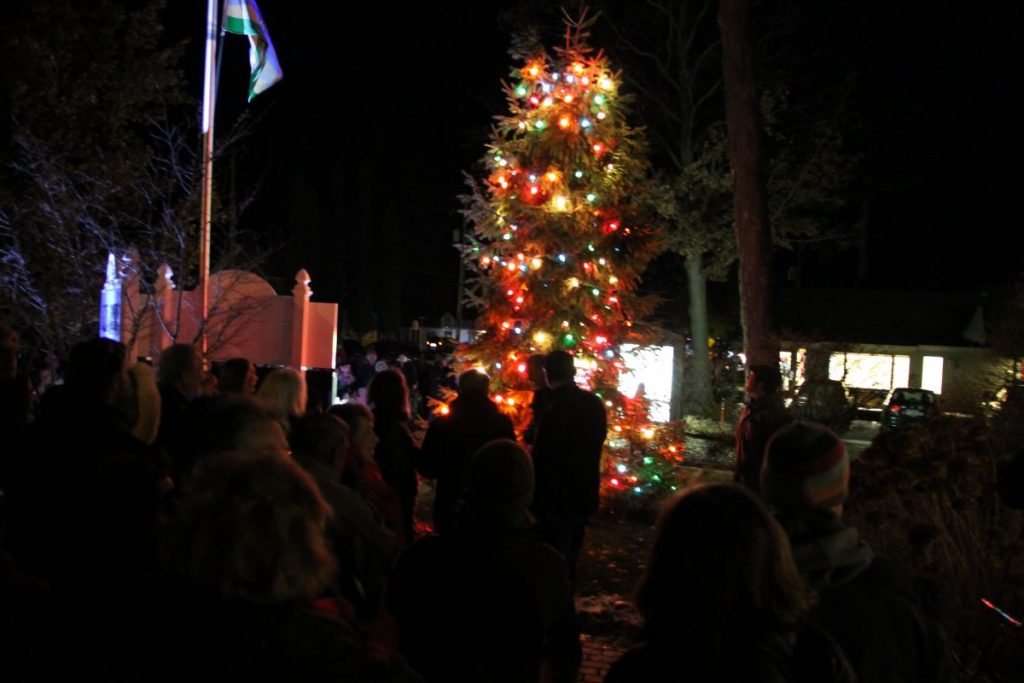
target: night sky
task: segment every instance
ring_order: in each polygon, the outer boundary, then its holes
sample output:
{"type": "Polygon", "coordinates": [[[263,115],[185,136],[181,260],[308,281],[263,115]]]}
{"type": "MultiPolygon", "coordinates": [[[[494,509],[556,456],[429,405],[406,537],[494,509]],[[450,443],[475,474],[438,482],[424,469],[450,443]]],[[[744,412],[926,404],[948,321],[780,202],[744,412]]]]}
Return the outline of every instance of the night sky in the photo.
{"type": "MultiPolygon", "coordinates": [[[[462,176],[482,155],[492,117],[505,111],[500,83],[512,66],[507,28],[499,24],[499,11],[515,3],[367,4],[357,12],[341,3],[323,3],[315,7],[282,0],[259,0],[285,74],[284,80],[256,99],[249,109],[261,119],[238,161],[241,182],[263,181],[257,199],[241,223],[259,233],[276,235],[281,247],[266,266],[281,288],[300,265],[311,271],[316,298],[338,300],[351,321],[377,314],[381,327],[455,310],[457,261],[451,234],[460,227],[457,196],[464,188],[462,176]]],[[[956,12],[938,13],[931,2],[803,2],[807,21],[802,53],[835,64],[835,79],[858,74],[857,107],[863,117],[865,166],[862,182],[867,229],[864,278],[857,275],[858,251],[813,255],[805,259],[803,286],[954,291],[1006,285],[1021,271],[1012,202],[1019,190],[1020,133],[1014,124],[1017,74],[1011,70],[1012,29],[1020,25],[1020,6],[1013,2],[967,3],[956,12]]],[[[246,40],[231,36],[223,66],[218,126],[229,125],[245,107],[246,40]]],[[[650,287],[682,302],[678,269],[664,267],[651,278],[650,287]]],[[[202,16],[174,16],[171,28],[201,34],[202,16]]],[[[196,66],[202,56],[198,36],[191,49],[196,66]]],[[[615,45],[605,45],[615,65],[615,45]]]]}

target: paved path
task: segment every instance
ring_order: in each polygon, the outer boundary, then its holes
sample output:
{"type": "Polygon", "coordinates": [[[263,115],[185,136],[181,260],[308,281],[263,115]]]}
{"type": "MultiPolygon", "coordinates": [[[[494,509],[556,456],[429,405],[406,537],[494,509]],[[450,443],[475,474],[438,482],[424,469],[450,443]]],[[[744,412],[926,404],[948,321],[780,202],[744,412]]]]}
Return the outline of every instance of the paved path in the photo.
{"type": "MultiPolygon", "coordinates": [[[[582,634],[583,658],[576,680],[577,683],[602,683],[611,664],[623,654],[624,650],[619,646],[599,637],[582,634]]],[[[553,683],[553,679],[545,668],[541,671],[541,683],[553,683]]]]}

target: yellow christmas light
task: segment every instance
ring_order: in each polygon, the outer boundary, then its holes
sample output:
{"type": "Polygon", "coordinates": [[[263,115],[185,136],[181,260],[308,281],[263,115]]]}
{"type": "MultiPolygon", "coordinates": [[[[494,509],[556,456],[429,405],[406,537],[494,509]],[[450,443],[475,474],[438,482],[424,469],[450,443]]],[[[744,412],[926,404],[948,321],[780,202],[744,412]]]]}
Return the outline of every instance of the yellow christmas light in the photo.
{"type": "Polygon", "coordinates": [[[562,195],[556,195],[552,200],[554,210],[559,211],[567,211],[569,208],[569,199],[562,195]]]}
{"type": "Polygon", "coordinates": [[[535,270],[540,269],[543,264],[543,260],[539,257],[534,257],[531,261],[531,267],[535,270]]]}
{"type": "Polygon", "coordinates": [[[603,89],[609,91],[613,89],[614,85],[613,81],[609,78],[605,77],[600,79],[599,86],[603,89]]]}
{"type": "Polygon", "coordinates": [[[547,345],[550,340],[550,336],[546,332],[542,331],[537,331],[533,336],[533,341],[537,344],[541,346],[547,345]]]}
{"type": "MultiPolygon", "coordinates": [[[[566,286],[570,289],[576,288],[580,286],[580,281],[575,277],[571,277],[565,280],[566,286]]],[[[565,323],[564,321],[563,326],[568,326],[566,321],[565,323]]]]}

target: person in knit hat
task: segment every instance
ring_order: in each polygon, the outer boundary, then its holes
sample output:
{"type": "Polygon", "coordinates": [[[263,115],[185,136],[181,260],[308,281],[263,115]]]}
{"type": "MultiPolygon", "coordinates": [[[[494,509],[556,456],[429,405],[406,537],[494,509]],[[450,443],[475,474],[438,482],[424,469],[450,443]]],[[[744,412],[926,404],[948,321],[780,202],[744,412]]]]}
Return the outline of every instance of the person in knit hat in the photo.
{"type": "Polygon", "coordinates": [[[861,682],[951,681],[954,677],[949,646],[940,624],[921,607],[906,569],[896,560],[877,556],[859,536],[856,529],[844,525],[841,518],[849,490],[850,464],[843,442],[832,431],[816,423],[796,421],[777,431],[767,443],[759,482],[764,501],[771,507],[790,540],[798,570],[820,597],[814,616],[816,624],[828,632],[842,647],[861,682]]]}
{"type": "Polygon", "coordinates": [[[850,464],[844,444],[833,432],[815,423],[801,422],[782,429],[771,438],[766,446],[764,462],[760,475],[760,488],[763,498],[777,509],[808,508],[832,510],[841,516],[843,502],[848,496],[850,464]]]}
{"type": "Polygon", "coordinates": [[[418,539],[400,558],[389,587],[389,607],[403,629],[399,649],[427,681],[538,681],[542,661],[546,658],[562,680],[575,680],[574,667],[578,664],[579,640],[566,561],[557,551],[531,534],[529,507],[534,487],[533,467],[528,453],[512,439],[499,439],[486,443],[473,455],[464,506],[459,512],[454,531],[418,539]]]}

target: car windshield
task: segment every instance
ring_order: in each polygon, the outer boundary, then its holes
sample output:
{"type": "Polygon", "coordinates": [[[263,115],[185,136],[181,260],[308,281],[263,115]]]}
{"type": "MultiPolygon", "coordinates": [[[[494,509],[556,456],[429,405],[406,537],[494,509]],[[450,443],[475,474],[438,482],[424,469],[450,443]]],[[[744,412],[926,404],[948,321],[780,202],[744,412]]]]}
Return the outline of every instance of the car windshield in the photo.
{"type": "Polygon", "coordinates": [[[929,391],[911,391],[904,390],[895,393],[891,402],[901,404],[918,404],[931,403],[935,400],[933,394],[929,391]]]}

